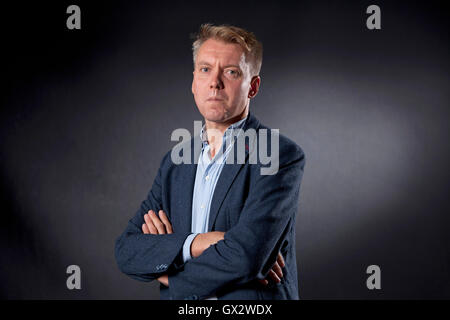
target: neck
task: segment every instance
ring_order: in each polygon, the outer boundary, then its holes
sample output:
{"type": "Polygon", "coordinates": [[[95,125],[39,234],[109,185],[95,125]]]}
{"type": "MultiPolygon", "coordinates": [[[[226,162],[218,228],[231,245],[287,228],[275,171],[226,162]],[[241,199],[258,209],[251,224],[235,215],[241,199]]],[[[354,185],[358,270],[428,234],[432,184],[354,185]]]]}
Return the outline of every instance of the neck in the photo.
{"type": "Polygon", "coordinates": [[[221,146],[224,133],[228,127],[232,124],[241,120],[248,116],[249,109],[247,106],[242,113],[236,116],[231,118],[224,122],[217,122],[209,121],[205,118],[205,128],[207,132],[208,142],[210,146],[211,155],[213,158],[216,152],[221,146]]]}

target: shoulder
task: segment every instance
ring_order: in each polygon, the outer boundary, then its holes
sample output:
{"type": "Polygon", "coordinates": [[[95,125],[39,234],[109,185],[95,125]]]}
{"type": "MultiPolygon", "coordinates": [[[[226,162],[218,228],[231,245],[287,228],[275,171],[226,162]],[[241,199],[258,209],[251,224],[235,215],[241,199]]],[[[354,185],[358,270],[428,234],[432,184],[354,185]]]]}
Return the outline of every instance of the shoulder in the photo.
{"type": "Polygon", "coordinates": [[[163,157],[160,166],[163,169],[170,169],[171,167],[178,166],[182,164],[186,164],[188,165],[196,163],[196,149],[201,148],[201,143],[192,137],[177,144],[167,151],[163,157]]]}
{"type": "MultiPolygon", "coordinates": [[[[286,164],[293,161],[305,161],[305,154],[302,148],[298,144],[288,137],[281,133],[279,129],[273,129],[261,124],[258,129],[259,132],[266,131],[267,133],[267,141],[270,146],[278,147],[278,151],[280,162],[280,164],[286,164]],[[278,146],[274,145],[278,141],[278,146]]],[[[259,135],[260,137],[265,135],[259,135]]]]}

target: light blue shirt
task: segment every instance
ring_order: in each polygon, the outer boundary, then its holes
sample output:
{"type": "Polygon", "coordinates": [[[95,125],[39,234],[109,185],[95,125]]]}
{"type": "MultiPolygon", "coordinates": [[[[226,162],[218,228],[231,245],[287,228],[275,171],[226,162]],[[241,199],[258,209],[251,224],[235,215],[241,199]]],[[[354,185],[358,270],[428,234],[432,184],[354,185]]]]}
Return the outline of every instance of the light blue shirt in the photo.
{"type": "Polygon", "coordinates": [[[228,155],[236,139],[232,137],[235,136],[234,130],[240,130],[247,118],[243,119],[234,123],[228,127],[224,133],[221,147],[212,159],[205,129],[205,124],[202,128],[200,135],[202,142],[202,149],[199,156],[194,186],[192,206],[192,219],[191,230],[192,234],[187,237],[183,246],[183,257],[184,263],[192,259],[190,250],[191,244],[195,237],[200,233],[204,233],[208,232],[209,216],[211,203],[216,185],[228,155]]]}

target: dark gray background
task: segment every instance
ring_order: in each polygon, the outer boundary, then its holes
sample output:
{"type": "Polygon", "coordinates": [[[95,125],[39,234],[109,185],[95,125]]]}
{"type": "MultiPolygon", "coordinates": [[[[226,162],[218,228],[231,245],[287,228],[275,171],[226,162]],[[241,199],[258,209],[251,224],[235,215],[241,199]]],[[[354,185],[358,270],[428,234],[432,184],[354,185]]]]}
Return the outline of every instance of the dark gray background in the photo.
{"type": "Polygon", "coordinates": [[[297,255],[301,299],[351,299],[450,298],[449,201],[449,74],[448,13],[440,1],[325,1],[263,2],[259,1],[191,2],[166,1],[156,4],[145,2],[60,1],[56,4],[40,2],[3,6],[0,26],[3,52],[0,145],[1,231],[0,296],[9,299],[117,299],[154,299],[159,297],[158,283],[140,283],[121,274],[114,260],[114,242],[147,194],[164,153],[176,143],[170,141],[170,133],[177,128],[193,129],[193,121],[202,119],[196,108],[190,89],[192,77],[191,34],[204,22],[236,24],[255,32],[264,45],[261,91],[249,108],[265,124],[279,130],[303,147],[307,158],[297,221],[297,255]],[[81,6],[82,31],[66,30],[66,7],[74,3],[81,6]],[[69,291],[66,287],[66,266],[78,264],[82,271],[82,290],[69,291]],[[371,31],[366,28],[366,9],[371,3],[381,6],[382,30],[371,31]],[[366,288],[366,267],[372,264],[381,266],[381,290],[371,291],[366,288]]]}

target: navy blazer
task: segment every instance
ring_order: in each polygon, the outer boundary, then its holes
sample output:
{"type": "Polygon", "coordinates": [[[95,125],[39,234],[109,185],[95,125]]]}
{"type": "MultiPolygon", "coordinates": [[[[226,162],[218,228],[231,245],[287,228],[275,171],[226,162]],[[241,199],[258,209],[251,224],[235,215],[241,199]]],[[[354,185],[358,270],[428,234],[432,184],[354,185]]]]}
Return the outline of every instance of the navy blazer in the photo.
{"type": "MultiPolygon", "coordinates": [[[[197,165],[195,160],[201,151],[201,143],[194,143],[194,139],[201,139],[196,136],[189,141],[192,164],[174,164],[171,159],[170,151],[165,155],[151,189],[136,214],[129,222],[125,230],[116,241],[115,248],[116,261],[121,271],[135,279],[143,281],[152,281],[165,273],[169,273],[169,287],[160,284],[161,299],[203,299],[213,295],[221,299],[263,300],[268,299],[298,299],[297,271],[295,241],[295,224],[301,180],[305,162],[304,154],[301,148],[288,138],[279,134],[279,171],[273,175],[261,175],[260,168],[270,166],[259,163],[250,164],[248,143],[253,143],[246,141],[245,164],[225,164],[216,185],[211,205],[208,231],[221,231],[226,232],[223,240],[205,250],[200,256],[183,264],[182,249],[185,239],[191,232],[191,215],[193,191],[197,165]],[[171,222],[173,229],[173,234],[159,235],[143,234],[141,227],[144,222],[143,216],[151,209],[155,211],[164,210],[171,222]],[[279,251],[283,255],[286,265],[283,269],[283,277],[280,284],[270,280],[266,286],[256,280],[265,278],[275,262],[279,251]]],[[[244,124],[243,130],[253,128],[258,132],[262,129],[270,129],[261,124],[250,112],[244,124]]],[[[237,143],[234,144],[234,156],[236,161],[237,153],[237,143]]],[[[271,142],[268,138],[269,152],[271,147],[271,142]]]]}

